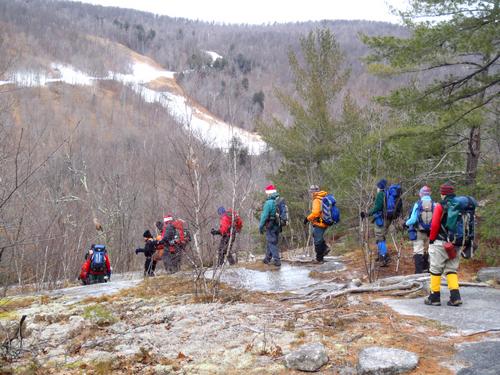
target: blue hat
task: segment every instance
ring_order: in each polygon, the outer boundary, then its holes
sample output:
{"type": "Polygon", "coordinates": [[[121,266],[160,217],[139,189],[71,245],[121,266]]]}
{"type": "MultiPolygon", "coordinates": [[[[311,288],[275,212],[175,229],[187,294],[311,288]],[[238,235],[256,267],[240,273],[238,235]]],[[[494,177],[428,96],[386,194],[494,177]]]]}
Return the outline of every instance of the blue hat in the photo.
{"type": "Polygon", "coordinates": [[[222,206],[218,208],[217,211],[218,215],[223,215],[226,211],[224,207],[222,206]]]}
{"type": "Polygon", "coordinates": [[[383,190],[385,189],[387,184],[387,180],[385,179],[380,179],[382,180],[378,181],[376,186],[380,189],[383,190]]]}

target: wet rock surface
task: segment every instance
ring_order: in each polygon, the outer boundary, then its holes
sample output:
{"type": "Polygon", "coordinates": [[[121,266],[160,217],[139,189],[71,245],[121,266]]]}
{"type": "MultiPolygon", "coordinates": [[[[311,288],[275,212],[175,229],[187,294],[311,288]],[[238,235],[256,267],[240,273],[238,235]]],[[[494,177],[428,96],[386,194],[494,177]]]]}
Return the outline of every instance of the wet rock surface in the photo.
{"type": "Polygon", "coordinates": [[[294,369],[302,371],[311,372],[317,371],[324,365],[328,362],[328,356],[325,348],[323,344],[319,343],[310,343],[312,344],[303,345],[298,349],[290,353],[285,356],[285,364],[287,368],[294,369]]]}
{"type": "Polygon", "coordinates": [[[500,282],[500,267],[487,267],[479,270],[477,274],[477,280],[481,282],[485,282],[487,281],[494,280],[498,282],[500,282]]]}
{"type": "Polygon", "coordinates": [[[500,374],[500,363],[499,359],[500,353],[500,341],[486,341],[482,342],[462,344],[458,346],[458,352],[455,358],[454,362],[458,364],[461,368],[457,371],[457,375],[496,375],[500,374]]]}
{"type": "Polygon", "coordinates": [[[500,329],[500,290],[491,288],[464,287],[459,290],[464,304],[459,307],[452,307],[445,305],[449,297],[449,292],[446,288],[442,288],[441,293],[441,298],[442,306],[428,306],[423,303],[423,298],[409,299],[380,299],[380,301],[388,305],[400,314],[409,315],[420,316],[439,321],[444,324],[451,326],[465,333],[471,333],[493,329],[500,329]]]}
{"type": "Polygon", "coordinates": [[[364,349],[359,353],[358,366],[358,375],[385,375],[400,374],[408,372],[414,369],[418,365],[419,358],[416,354],[408,351],[398,349],[381,347],[369,347],[364,349]]]}

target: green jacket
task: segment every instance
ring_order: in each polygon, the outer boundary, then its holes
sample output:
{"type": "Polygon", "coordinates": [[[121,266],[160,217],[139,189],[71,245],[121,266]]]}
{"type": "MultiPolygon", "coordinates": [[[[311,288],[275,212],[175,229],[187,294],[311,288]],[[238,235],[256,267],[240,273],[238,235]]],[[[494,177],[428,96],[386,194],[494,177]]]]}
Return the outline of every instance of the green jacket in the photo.
{"type": "Polygon", "coordinates": [[[274,225],[278,227],[280,225],[275,221],[276,209],[276,199],[280,197],[278,193],[272,193],[267,199],[264,204],[260,220],[259,226],[259,230],[262,231],[268,221],[272,224],[269,225],[274,225]]]}
{"type": "Polygon", "coordinates": [[[371,216],[376,213],[378,212],[382,212],[384,208],[385,191],[383,190],[382,190],[378,192],[375,198],[374,206],[372,208],[368,213],[369,216],[371,216]]]}

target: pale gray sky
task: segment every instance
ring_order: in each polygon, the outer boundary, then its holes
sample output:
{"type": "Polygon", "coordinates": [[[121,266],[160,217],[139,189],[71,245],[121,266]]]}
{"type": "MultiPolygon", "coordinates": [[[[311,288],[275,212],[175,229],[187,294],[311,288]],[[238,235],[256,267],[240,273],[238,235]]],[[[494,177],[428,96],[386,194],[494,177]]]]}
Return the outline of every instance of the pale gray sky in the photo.
{"type": "Polygon", "coordinates": [[[389,7],[393,6],[399,9],[404,9],[408,1],[404,0],[77,0],[87,3],[97,4],[105,6],[115,6],[140,10],[168,16],[228,23],[237,23],[260,24],[264,23],[285,22],[331,19],[359,19],[391,22],[395,23],[399,21],[398,17],[391,15],[389,7]]]}

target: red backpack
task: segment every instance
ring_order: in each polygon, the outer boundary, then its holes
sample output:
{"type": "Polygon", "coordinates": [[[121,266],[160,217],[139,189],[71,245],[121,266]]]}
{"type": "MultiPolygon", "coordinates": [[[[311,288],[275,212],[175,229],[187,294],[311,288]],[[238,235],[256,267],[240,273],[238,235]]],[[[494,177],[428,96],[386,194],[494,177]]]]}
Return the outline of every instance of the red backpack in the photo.
{"type": "Polygon", "coordinates": [[[235,210],[234,212],[230,209],[226,211],[226,215],[231,219],[231,225],[233,225],[236,232],[239,233],[241,232],[243,226],[243,222],[241,218],[235,210]]]}

